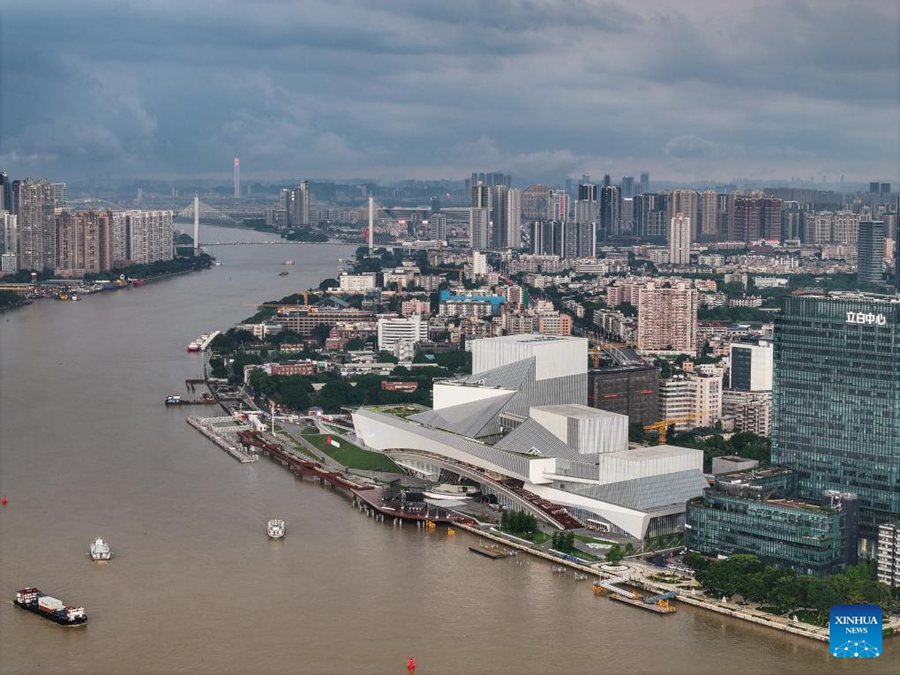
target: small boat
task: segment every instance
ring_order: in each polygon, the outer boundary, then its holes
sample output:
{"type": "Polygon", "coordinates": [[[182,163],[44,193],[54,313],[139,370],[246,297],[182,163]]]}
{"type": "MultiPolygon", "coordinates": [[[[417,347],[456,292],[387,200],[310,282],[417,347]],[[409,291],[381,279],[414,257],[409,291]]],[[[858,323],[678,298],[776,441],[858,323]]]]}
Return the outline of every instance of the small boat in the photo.
{"type": "Polygon", "coordinates": [[[565,574],[566,572],[566,568],[562,566],[554,566],[551,568],[553,573],[560,574],[565,574]]]}
{"type": "Polygon", "coordinates": [[[107,543],[103,539],[98,537],[90,546],[90,553],[92,560],[97,561],[109,560],[111,557],[111,551],[107,543]]]}
{"type": "Polygon", "coordinates": [[[576,572],[573,578],[577,581],[582,581],[587,579],[588,578],[586,574],[576,572]]]}
{"type": "Polygon", "coordinates": [[[288,276],[289,273],[286,271],[281,271],[279,274],[279,276],[288,276]]]}
{"type": "Polygon", "coordinates": [[[267,528],[267,533],[270,538],[275,539],[283,538],[285,533],[285,524],[283,520],[279,519],[272,519],[268,521],[267,528]]]}
{"type": "Polygon", "coordinates": [[[294,264],[294,262],[290,259],[283,262],[283,265],[287,265],[289,266],[294,264]]]}

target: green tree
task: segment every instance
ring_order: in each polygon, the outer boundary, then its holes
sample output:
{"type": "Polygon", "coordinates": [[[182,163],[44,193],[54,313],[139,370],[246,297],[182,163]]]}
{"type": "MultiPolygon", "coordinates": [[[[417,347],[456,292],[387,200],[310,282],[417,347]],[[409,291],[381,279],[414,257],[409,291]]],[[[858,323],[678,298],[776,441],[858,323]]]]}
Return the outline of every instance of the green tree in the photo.
{"type": "Polygon", "coordinates": [[[319,285],[319,289],[324,292],[325,292],[332,288],[338,288],[339,284],[338,280],[331,278],[325,278],[319,285]]]}
{"type": "Polygon", "coordinates": [[[320,344],[324,344],[326,339],[329,337],[331,328],[328,324],[321,323],[312,328],[311,335],[317,339],[320,344]]]}
{"type": "Polygon", "coordinates": [[[611,564],[615,565],[619,564],[622,560],[624,556],[623,552],[619,544],[617,543],[610,548],[606,555],[606,561],[611,564]]]}

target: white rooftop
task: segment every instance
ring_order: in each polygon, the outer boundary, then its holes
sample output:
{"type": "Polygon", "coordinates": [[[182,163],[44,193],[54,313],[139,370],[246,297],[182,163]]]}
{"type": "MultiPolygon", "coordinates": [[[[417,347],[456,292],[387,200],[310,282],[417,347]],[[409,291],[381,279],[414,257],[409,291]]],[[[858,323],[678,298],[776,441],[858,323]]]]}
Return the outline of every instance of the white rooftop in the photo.
{"type": "Polygon", "coordinates": [[[692,455],[698,453],[702,454],[701,450],[686,447],[667,445],[648,446],[608,454],[607,457],[625,461],[631,461],[638,462],[692,455]]]}
{"type": "Polygon", "coordinates": [[[533,406],[532,410],[541,411],[562,416],[569,418],[587,419],[594,418],[600,418],[610,420],[619,418],[624,416],[618,413],[607,411],[579,404],[564,404],[558,405],[533,406]]]}

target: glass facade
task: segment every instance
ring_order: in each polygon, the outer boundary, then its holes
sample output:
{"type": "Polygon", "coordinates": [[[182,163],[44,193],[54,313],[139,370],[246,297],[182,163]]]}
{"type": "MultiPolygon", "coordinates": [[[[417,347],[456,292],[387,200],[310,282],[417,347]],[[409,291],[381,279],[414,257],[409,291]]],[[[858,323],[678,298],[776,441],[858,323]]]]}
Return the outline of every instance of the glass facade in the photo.
{"type": "Polygon", "coordinates": [[[803,296],[786,298],[784,311],[774,319],[773,463],[793,468],[799,476],[798,497],[818,501],[826,489],[858,494],[860,536],[870,541],[877,540],[878,523],[900,519],[900,297],[857,296],[803,296]]]}
{"type": "Polygon", "coordinates": [[[821,576],[838,573],[846,569],[848,548],[847,515],[845,511],[785,500],[760,500],[713,489],[705,490],[703,497],[688,502],[685,528],[686,544],[689,549],[706,555],[750,553],[757,555],[766,564],[790,569],[799,574],[821,576]]]}

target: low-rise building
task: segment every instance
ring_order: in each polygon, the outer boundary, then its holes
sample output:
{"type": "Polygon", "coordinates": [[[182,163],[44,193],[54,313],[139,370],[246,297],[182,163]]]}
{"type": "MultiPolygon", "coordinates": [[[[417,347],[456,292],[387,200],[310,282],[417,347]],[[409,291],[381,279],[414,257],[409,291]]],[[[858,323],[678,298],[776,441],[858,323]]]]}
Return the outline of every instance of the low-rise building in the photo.
{"type": "Polygon", "coordinates": [[[297,376],[295,375],[309,376],[315,374],[316,370],[315,364],[311,361],[293,361],[282,363],[273,363],[270,367],[270,374],[274,376],[297,376]]]}
{"type": "Polygon", "coordinates": [[[376,287],[376,277],[375,273],[349,274],[340,274],[339,281],[339,287],[341,292],[348,293],[363,293],[376,287]]]}
{"type": "Polygon", "coordinates": [[[856,550],[858,539],[858,506],[855,495],[835,493],[825,494],[819,504],[790,498],[796,491],[796,476],[788,469],[775,468],[767,470],[718,475],[714,487],[705,490],[702,497],[691,500],[687,506],[685,530],[687,548],[705,555],[733,555],[739,553],[752,553],[766,564],[793,570],[797,574],[822,576],[839,573],[856,562],[856,550]]]}
{"type": "Polygon", "coordinates": [[[751,432],[758,435],[767,437],[771,435],[772,421],[772,392],[751,392],[727,389],[722,392],[722,416],[733,418],[735,430],[746,432],[751,432]]]}
{"type": "Polygon", "coordinates": [[[900,522],[880,524],[878,532],[877,568],[878,581],[892,587],[900,587],[900,522]]]}

